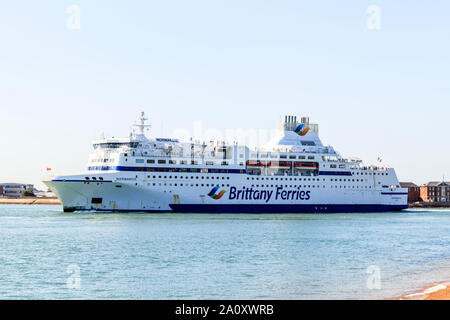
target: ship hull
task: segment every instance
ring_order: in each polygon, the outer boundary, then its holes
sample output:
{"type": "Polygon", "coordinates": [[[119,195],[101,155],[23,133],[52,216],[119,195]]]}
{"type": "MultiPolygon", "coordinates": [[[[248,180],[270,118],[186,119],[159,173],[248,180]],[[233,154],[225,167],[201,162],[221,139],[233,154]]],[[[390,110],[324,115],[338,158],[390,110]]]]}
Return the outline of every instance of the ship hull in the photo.
{"type": "Polygon", "coordinates": [[[328,213],[363,213],[386,212],[391,212],[400,211],[408,208],[408,205],[391,205],[369,204],[323,205],[261,205],[244,205],[240,204],[234,205],[179,205],[171,204],[171,210],[156,210],[134,209],[95,209],[91,208],[89,209],[78,207],[64,207],[64,212],[81,212],[116,213],[166,213],[170,212],[175,213],[201,213],[205,214],[212,213],[220,213],[241,214],[245,213],[254,214],[295,214],[328,213]]]}
{"type": "Polygon", "coordinates": [[[408,208],[408,205],[394,205],[372,204],[290,204],[286,205],[282,204],[256,204],[250,205],[242,204],[220,205],[180,205],[174,204],[170,206],[174,212],[187,213],[333,213],[378,212],[397,211],[408,208]]]}
{"type": "Polygon", "coordinates": [[[342,191],[317,189],[291,190],[284,188],[270,188],[258,191],[259,198],[255,199],[256,191],[252,193],[238,193],[238,188],[244,188],[241,182],[234,181],[239,187],[230,186],[218,189],[217,193],[223,190],[221,196],[211,195],[210,187],[197,188],[172,188],[168,190],[163,188],[147,187],[134,183],[121,183],[111,180],[98,181],[77,179],[72,177],[71,179],[57,179],[44,182],[61,200],[65,212],[88,212],[155,213],[171,212],[178,213],[321,213],[344,213],[397,211],[408,208],[407,201],[407,192],[388,192],[379,190],[365,191],[342,191]]]}

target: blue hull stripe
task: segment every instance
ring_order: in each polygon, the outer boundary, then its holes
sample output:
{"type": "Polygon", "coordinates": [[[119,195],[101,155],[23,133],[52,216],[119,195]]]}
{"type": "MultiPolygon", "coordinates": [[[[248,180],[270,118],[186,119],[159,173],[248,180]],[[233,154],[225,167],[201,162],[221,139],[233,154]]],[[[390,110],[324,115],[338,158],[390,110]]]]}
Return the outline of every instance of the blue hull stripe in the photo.
{"type": "Polygon", "coordinates": [[[408,193],[406,192],[381,192],[382,195],[408,195],[408,193]]]}
{"type": "MultiPolygon", "coordinates": [[[[208,173],[228,173],[245,174],[247,170],[243,169],[226,169],[204,168],[187,168],[165,167],[146,167],[124,166],[89,166],[88,169],[90,171],[108,171],[112,170],[119,171],[127,171],[150,172],[185,172],[208,173]]],[[[348,171],[319,171],[319,175],[347,176],[352,176],[352,173],[348,171]]]]}
{"type": "Polygon", "coordinates": [[[112,182],[112,180],[80,180],[62,179],[55,179],[50,181],[55,182],[86,182],[99,183],[108,182],[112,182]]]}
{"type": "Polygon", "coordinates": [[[192,172],[199,173],[230,173],[245,174],[247,170],[241,169],[225,169],[203,168],[186,168],[164,167],[145,167],[123,166],[91,166],[87,168],[90,171],[107,171],[111,170],[120,171],[125,171],[148,172],[187,172],[194,173],[192,172]]]}
{"type": "Polygon", "coordinates": [[[319,175],[332,175],[347,176],[351,176],[352,174],[351,172],[345,171],[319,171],[319,175]]]}

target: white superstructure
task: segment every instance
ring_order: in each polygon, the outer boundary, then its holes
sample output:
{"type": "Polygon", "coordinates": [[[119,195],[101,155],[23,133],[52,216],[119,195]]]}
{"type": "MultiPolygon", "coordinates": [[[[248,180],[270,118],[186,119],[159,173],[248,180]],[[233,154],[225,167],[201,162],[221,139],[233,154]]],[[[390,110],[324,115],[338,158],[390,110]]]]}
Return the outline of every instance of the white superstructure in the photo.
{"type": "Polygon", "coordinates": [[[61,200],[65,211],[148,212],[220,212],[247,213],[354,212],[371,212],[407,209],[407,189],[401,188],[394,169],[375,166],[364,166],[360,160],[343,158],[330,146],[324,146],[318,136],[318,125],[309,123],[309,118],[303,118],[298,122],[295,116],[286,116],[284,122],[279,124],[274,138],[266,145],[257,149],[251,149],[245,146],[220,142],[181,142],[177,139],[147,138],[144,133],[146,118],[142,112],[128,139],[105,138],[94,142],[94,150],[90,157],[87,172],[81,174],[55,177],[45,183],[61,200]]]}

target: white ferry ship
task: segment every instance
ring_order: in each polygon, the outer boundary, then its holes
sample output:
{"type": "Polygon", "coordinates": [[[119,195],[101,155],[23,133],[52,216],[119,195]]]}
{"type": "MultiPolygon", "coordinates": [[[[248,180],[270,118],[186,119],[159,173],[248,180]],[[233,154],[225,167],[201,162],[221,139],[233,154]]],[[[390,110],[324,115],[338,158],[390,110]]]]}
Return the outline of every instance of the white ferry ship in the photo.
{"type": "Polygon", "coordinates": [[[104,138],[93,143],[94,150],[90,157],[86,173],[53,177],[44,182],[61,200],[65,212],[82,211],[109,212],[175,212],[198,213],[316,213],[393,211],[407,208],[407,189],[401,188],[394,169],[376,166],[365,166],[360,160],[343,158],[330,146],[324,146],[318,136],[318,125],[309,123],[309,118],[302,118],[298,123],[295,116],[286,116],[285,121],[279,124],[275,138],[266,146],[252,149],[246,146],[221,142],[181,142],[177,139],[157,138],[147,138],[144,133],[146,117],[142,112],[128,139],[104,138]]]}

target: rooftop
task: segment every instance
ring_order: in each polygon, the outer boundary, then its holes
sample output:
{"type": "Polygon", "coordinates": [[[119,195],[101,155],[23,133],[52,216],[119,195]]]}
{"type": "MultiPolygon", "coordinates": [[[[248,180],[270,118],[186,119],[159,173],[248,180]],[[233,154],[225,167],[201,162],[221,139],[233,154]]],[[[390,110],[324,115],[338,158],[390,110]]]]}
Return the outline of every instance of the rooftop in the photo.
{"type": "Polygon", "coordinates": [[[419,187],[419,186],[412,182],[400,182],[401,187],[406,188],[419,187]]]}
{"type": "Polygon", "coordinates": [[[432,187],[437,186],[449,186],[450,188],[450,182],[446,181],[431,181],[423,185],[424,186],[432,187]]]}

